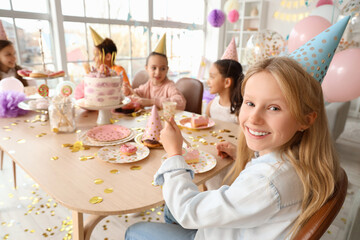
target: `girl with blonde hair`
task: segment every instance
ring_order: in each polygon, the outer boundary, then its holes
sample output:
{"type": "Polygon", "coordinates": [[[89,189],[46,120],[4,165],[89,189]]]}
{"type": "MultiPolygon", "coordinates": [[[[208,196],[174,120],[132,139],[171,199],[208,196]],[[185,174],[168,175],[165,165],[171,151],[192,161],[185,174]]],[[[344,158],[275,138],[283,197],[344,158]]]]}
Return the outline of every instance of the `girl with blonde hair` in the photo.
{"type": "Polygon", "coordinates": [[[237,154],[233,147],[222,147],[219,143],[218,150],[235,158],[234,166],[225,179],[226,184],[216,190],[200,192],[192,181],[193,173],[181,155],[182,141],[181,133],[173,120],[166,124],[161,133],[162,143],[169,157],[162,164],[155,176],[155,183],[163,186],[163,195],[170,212],[165,213],[165,219],[173,219],[176,224],[148,223],[138,223],[130,227],[126,233],[126,239],[257,239],[280,239],[291,238],[318,209],[322,206],[333,193],[338,176],[339,165],[328,130],[321,87],[319,83],[312,77],[294,60],[284,57],[278,57],[265,60],[256,64],[249,69],[242,84],[243,103],[240,109],[239,120],[240,131],[237,154]]]}

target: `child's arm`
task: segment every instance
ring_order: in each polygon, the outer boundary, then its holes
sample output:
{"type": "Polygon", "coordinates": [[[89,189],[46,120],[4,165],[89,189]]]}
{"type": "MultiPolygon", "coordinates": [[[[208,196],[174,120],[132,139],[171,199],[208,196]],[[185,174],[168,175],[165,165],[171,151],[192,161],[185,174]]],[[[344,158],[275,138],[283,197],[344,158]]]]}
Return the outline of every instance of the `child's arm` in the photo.
{"type": "Polygon", "coordinates": [[[206,108],[205,114],[209,117],[211,117],[210,113],[210,109],[213,101],[212,99],[208,104],[206,108]]]}

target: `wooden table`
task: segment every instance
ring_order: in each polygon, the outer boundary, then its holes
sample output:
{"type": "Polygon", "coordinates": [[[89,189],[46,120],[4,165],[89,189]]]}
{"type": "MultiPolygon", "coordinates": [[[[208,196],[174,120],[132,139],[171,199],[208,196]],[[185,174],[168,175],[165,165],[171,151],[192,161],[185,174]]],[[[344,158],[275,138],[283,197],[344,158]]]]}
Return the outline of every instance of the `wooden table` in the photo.
{"type": "MultiPolygon", "coordinates": [[[[100,147],[92,147],[88,150],[83,150],[73,153],[70,148],[61,146],[67,143],[72,144],[76,142],[78,133],[52,133],[48,122],[34,121],[38,113],[30,111],[27,115],[16,118],[0,118],[0,148],[11,157],[13,161],[35,180],[44,191],[60,204],[72,210],[73,224],[73,238],[78,240],[89,239],[92,231],[98,222],[108,215],[115,215],[143,211],[164,204],[160,187],[152,185],[153,176],[161,164],[161,158],[166,152],[162,149],[151,149],[149,156],[142,161],[126,164],[114,164],[101,161],[97,158],[81,161],[81,157],[95,155],[100,147]],[[88,201],[95,196],[103,197],[102,203],[93,204],[88,201]],[[103,179],[103,184],[95,184],[94,179],[103,179]],[[131,170],[130,166],[141,166],[141,170],[131,170]],[[113,188],[113,193],[107,193],[103,191],[108,188],[113,188]],[[90,214],[84,223],[83,213],[90,214]],[[110,170],[118,170],[118,174],[112,174],[110,170]]],[[[200,185],[213,176],[217,174],[233,161],[220,159],[217,154],[214,144],[224,139],[236,143],[237,125],[214,120],[216,124],[213,128],[200,131],[196,130],[182,129],[183,134],[192,144],[217,157],[217,164],[215,168],[205,173],[197,174],[194,179],[195,184],[200,185]]],[[[97,112],[88,112],[77,108],[77,129],[84,131],[96,126],[97,112]]],[[[146,115],[135,117],[125,116],[120,118],[113,117],[119,121],[115,123],[131,128],[144,128],[146,124],[146,115]]],[[[177,112],[176,119],[191,115],[187,112],[177,112]]]]}

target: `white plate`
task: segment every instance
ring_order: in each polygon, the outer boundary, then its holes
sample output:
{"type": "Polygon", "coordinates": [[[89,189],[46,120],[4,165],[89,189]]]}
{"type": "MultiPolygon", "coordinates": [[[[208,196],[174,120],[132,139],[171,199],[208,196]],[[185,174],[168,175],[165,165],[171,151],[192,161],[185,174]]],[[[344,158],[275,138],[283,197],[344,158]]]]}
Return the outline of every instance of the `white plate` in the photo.
{"type": "Polygon", "coordinates": [[[99,150],[97,155],[99,159],[100,159],[107,162],[114,163],[130,163],[139,161],[144,159],[149,155],[150,151],[146,146],[134,143],[129,143],[136,146],[137,148],[136,154],[135,154],[128,156],[120,153],[120,146],[110,146],[104,147],[99,150]]]}
{"type": "Polygon", "coordinates": [[[131,132],[129,136],[123,139],[115,141],[107,142],[103,142],[95,141],[87,137],[87,131],[86,131],[79,133],[78,138],[78,140],[83,142],[84,145],[92,146],[96,146],[100,147],[105,146],[112,146],[117,145],[130,141],[134,138],[135,134],[133,130],[131,130],[131,132]]]}
{"type": "MultiPolygon", "coordinates": [[[[142,139],[143,133],[139,133],[139,134],[135,136],[134,141],[139,144],[142,145],[144,145],[142,141],[142,139]]],[[[159,147],[153,147],[156,148],[164,148],[161,146],[157,146],[159,147]]]]}
{"type": "Polygon", "coordinates": [[[49,108],[33,108],[28,105],[28,102],[33,100],[37,100],[35,99],[27,99],[23,101],[19,103],[18,102],[18,107],[24,110],[29,110],[34,111],[39,110],[39,111],[43,110],[47,110],[49,108]]]}
{"type": "MultiPolygon", "coordinates": [[[[200,154],[199,159],[199,163],[191,164],[189,164],[193,169],[195,173],[203,173],[209,171],[215,167],[217,163],[216,158],[212,155],[206,152],[199,150],[200,154]]],[[[166,153],[163,157],[162,155],[162,161],[166,160],[167,156],[167,154],[166,153]]]]}
{"type": "Polygon", "coordinates": [[[195,127],[197,128],[192,127],[191,122],[191,117],[186,117],[188,118],[184,118],[180,120],[179,121],[179,125],[183,127],[185,127],[191,129],[195,129],[199,130],[211,128],[211,127],[215,126],[215,122],[211,119],[210,118],[207,126],[195,127]]]}

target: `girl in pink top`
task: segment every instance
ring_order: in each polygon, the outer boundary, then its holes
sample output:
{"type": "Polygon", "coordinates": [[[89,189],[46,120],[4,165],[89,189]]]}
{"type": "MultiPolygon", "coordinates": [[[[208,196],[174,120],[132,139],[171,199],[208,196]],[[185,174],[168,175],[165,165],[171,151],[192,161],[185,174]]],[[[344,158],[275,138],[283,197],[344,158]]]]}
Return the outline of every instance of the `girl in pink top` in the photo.
{"type": "Polygon", "coordinates": [[[156,52],[152,52],[147,59],[145,68],[149,76],[149,80],[144,84],[133,90],[128,84],[123,84],[123,91],[125,96],[132,95],[132,100],[138,102],[142,107],[156,105],[158,109],[162,109],[162,103],[168,101],[172,101],[177,103],[177,110],[185,110],[186,101],[184,97],[180,91],[176,88],[175,83],[167,78],[168,66],[168,61],[166,55],[156,52]]]}

